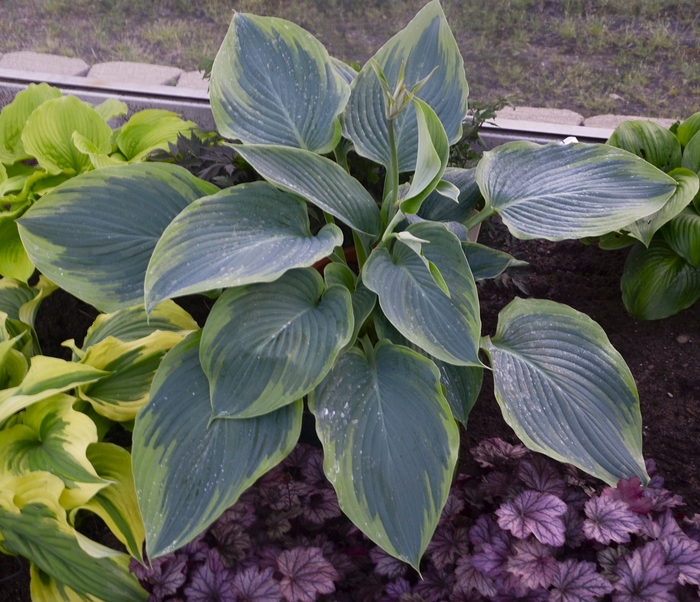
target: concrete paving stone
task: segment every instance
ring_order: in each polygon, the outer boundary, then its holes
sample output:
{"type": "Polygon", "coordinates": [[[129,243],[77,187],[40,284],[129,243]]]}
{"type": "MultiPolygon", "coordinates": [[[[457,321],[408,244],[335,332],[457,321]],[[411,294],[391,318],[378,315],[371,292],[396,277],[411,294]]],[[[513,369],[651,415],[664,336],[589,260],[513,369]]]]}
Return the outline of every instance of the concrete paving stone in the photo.
{"type": "Polygon", "coordinates": [[[199,90],[208,90],[209,82],[210,81],[202,79],[203,71],[193,71],[182,73],[179,78],[176,87],[199,90]]]}
{"type": "Polygon", "coordinates": [[[183,73],[182,69],[167,66],[130,62],[106,62],[94,65],[87,74],[88,78],[101,80],[109,82],[116,82],[140,85],[175,85],[179,77],[183,73]]]}
{"type": "Polygon", "coordinates": [[[0,69],[6,69],[28,71],[59,75],[76,76],[85,76],[89,69],[89,65],[81,59],[49,54],[40,53],[28,51],[6,53],[0,57],[0,69]]]}
{"type": "Polygon", "coordinates": [[[529,107],[521,107],[519,106],[514,109],[509,106],[497,112],[497,118],[525,121],[534,121],[544,123],[581,126],[584,120],[583,116],[573,111],[564,109],[556,109],[529,107]]]}
{"type": "Polygon", "coordinates": [[[584,125],[588,127],[607,128],[614,129],[624,121],[637,120],[646,120],[654,122],[666,128],[670,127],[677,120],[668,118],[652,118],[640,116],[617,115],[607,114],[605,115],[599,115],[587,118],[584,121],[584,125]]]}

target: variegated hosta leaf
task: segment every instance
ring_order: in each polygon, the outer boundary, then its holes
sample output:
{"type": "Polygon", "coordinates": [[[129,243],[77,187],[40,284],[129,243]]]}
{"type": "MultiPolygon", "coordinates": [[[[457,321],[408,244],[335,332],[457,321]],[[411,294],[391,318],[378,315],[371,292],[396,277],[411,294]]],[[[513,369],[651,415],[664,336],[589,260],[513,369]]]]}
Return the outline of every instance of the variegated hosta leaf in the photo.
{"type": "Polygon", "coordinates": [[[655,237],[647,250],[642,244],[634,246],[627,257],[621,281],[622,298],[628,312],[637,319],[646,320],[661,319],[675,314],[693,305],[700,297],[700,267],[694,267],[672,249],[662,237],[655,237]]]}
{"type": "Polygon", "coordinates": [[[110,312],[142,302],[144,279],[148,262],[159,238],[166,227],[186,206],[196,199],[218,191],[217,187],[194,177],[183,168],[172,165],[151,163],[101,169],[75,178],[44,196],[19,221],[20,235],[30,257],[37,267],[53,281],[72,294],[103,311],[110,312]]]}
{"type": "Polygon", "coordinates": [[[31,155],[26,152],[22,143],[21,135],[29,117],[36,108],[48,100],[61,97],[62,93],[57,89],[45,83],[35,84],[31,83],[26,89],[17,93],[13,101],[2,109],[0,116],[0,162],[10,165],[21,159],[29,158],[31,155]]]}
{"type": "Polygon", "coordinates": [[[558,240],[598,236],[623,228],[634,221],[658,211],[676,190],[678,184],[674,179],[629,152],[606,145],[564,144],[539,145],[527,142],[511,142],[485,153],[477,168],[476,178],[488,206],[499,213],[512,234],[521,239],[539,238],[558,240]]]}
{"type": "Polygon", "coordinates": [[[203,329],[200,350],[201,366],[209,381],[213,418],[250,418],[263,415],[296,401],[313,389],[328,372],[353,333],[353,310],[349,290],[342,285],[333,285],[325,291],[322,277],[312,268],[288,271],[275,282],[228,289],[216,302],[203,329]]]}
{"type": "Polygon", "coordinates": [[[111,602],[147,602],[148,595],[128,569],[129,556],[104,548],[80,535],[67,523],[65,511],[58,502],[64,485],[60,479],[47,472],[33,472],[23,476],[0,478],[0,527],[7,547],[28,559],[46,574],[81,595],[111,602]],[[100,550],[100,555],[88,553],[84,548],[88,542],[95,551],[100,550]]]}
{"type": "Polygon", "coordinates": [[[634,120],[621,123],[615,130],[606,144],[626,150],[640,157],[666,173],[681,166],[681,145],[677,137],[667,129],[654,122],[643,120],[634,120]]]}
{"type": "Polygon", "coordinates": [[[97,413],[116,421],[128,421],[134,419],[139,409],[148,401],[149,391],[153,377],[165,353],[182,340],[183,336],[176,332],[158,330],[141,339],[130,341],[121,341],[110,335],[100,342],[89,347],[80,362],[111,373],[102,379],[91,384],[82,385],[78,389],[79,397],[89,402],[97,413]]]}
{"type": "Polygon", "coordinates": [[[336,69],[324,46],[310,34],[298,26],[282,19],[235,13],[229,29],[213,65],[210,88],[212,111],[219,131],[224,136],[252,144],[277,144],[305,149],[322,155],[334,149],[340,137],[340,127],[338,117],[347,101],[349,89],[345,80],[336,69]]]}
{"type": "Polygon", "coordinates": [[[64,584],[59,582],[36,566],[32,562],[30,565],[30,593],[32,602],[94,602],[94,598],[90,599],[77,593],[64,584]]]}
{"type": "MultiPolygon", "coordinates": [[[[374,57],[384,74],[392,91],[396,88],[402,68],[404,68],[405,84],[409,90],[423,79],[431,76],[416,95],[434,110],[444,127],[450,144],[454,144],[460,138],[462,131],[461,122],[466,117],[468,89],[461,54],[438,1],[433,0],[424,7],[405,28],[386,43],[374,57]]],[[[353,81],[351,95],[344,113],[344,135],[352,140],[358,153],[389,168],[391,164],[391,148],[389,140],[385,93],[375,70],[369,61],[353,81]]],[[[418,132],[415,109],[411,104],[394,122],[395,139],[400,173],[415,170],[418,145],[418,132]]]]}
{"type": "Polygon", "coordinates": [[[422,218],[430,221],[451,222],[465,222],[472,214],[477,203],[481,198],[481,193],[475,178],[476,168],[466,169],[451,167],[446,167],[441,179],[455,185],[459,190],[458,203],[434,191],[428,195],[421,205],[417,215],[422,218]]]}
{"type": "Polygon", "coordinates": [[[545,300],[525,300],[517,298],[500,312],[496,335],[482,339],[482,346],[490,356],[493,372],[495,394],[505,419],[527,447],[562,462],[570,463],[614,486],[619,479],[638,475],[645,483],[648,479],[641,450],[642,444],[641,419],[637,389],[632,375],[620,354],[613,348],[601,327],[587,316],[565,305],[545,300]]]}
{"type": "Polygon", "coordinates": [[[25,282],[34,274],[35,267],[26,252],[22,244],[19,234],[16,222],[13,220],[0,220],[0,241],[2,241],[2,245],[0,245],[0,276],[16,279],[25,282]]]}
{"type": "Polygon", "coordinates": [[[402,345],[411,349],[430,359],[437,367],[440,372],[440,380],[444,390],[444,394],[452,412],[454,418],[467,427],[468,417],[476,402],[482,386],[483,376],[483,368],[471,366],[456,366],[437,359],[409,341],[393,327],[381,311],[377,310],[373,314],[374,325],[379,339],[388,339],[396,345],[402,345]]]}
{"type": "Polygon", "coordinates": [[[142,549],[145,537],[143,522],[139,511],[131,465],[131,456],[126,450],[119,446],[108,443],[94,443],[87,448],[87,457],[99,476],[111,483],[102,489],[81,508],[95,513],[103,519],[112,532],[126,547],[133,557],[142,562],[142,549]]]}
{"type": "Polygon", "coordinates": [[[201,199],[187,208],[168,226],[156,247],[149,265],[145,283],[146,310],[150,312],[155,304],[168,298],[221,288],[275,280],[289,269],[310,266],[331,253],[335,247],[342,243],[342,232],[334,224],[326,224],[315,237],[311,234],[305,202],[262,181],[226,189],[213,196],[201,199]]]}
{"type": "Polygon", "coordinates": [[[29,117],[22,133],[22,140],[26,151],[36,158],[40,166],[52,175],[64,172],[70,174],[78,174],[93,168],[89,156],[79,151],[73,143],[73,133],[78,132],[93,144],[103,153],[111,152],[111,129],[100,115],[88,104],[73,96],[63,96],[45,102],[35,109],[29,117]]]}
{"type": "Polygon", "coordinates": [[[34,356],[31,360],[29,369],[21,384],[16,387],[0,391],[0,423],[19,411],[41,401],[84,384],[96,381],[110,373],[93,367],[46,356],[34,356]]]}
{"type": "Polygon", "coordinates": [[[310,397],[310,407],[316,418],[318,433],[324,448],[324,472],[335,488],[343,512],[371,539],[389,553],[417,568],[421,557],[431,538],[448,495],[458,454],[459,434],[447,403],[441,391],[438,370],[432,362],[405,347],[396,346],[385,340],[379,342],[369,358],[355,347],[343,355],[310,397]]]}
{"type": "Polygon", "coordinates": [[[235,145],[236,149],[264,178],[287,191],[300,196],[349,225],[354,229],[377,239],[381,226],[379,210],[375,201],[360,183],[335,162],[307,151],[280,146],[251,146],[235,145]]]}
{"type": "Polygon", "coordinates": [[[438,285],[421,257],[407,245],[397,240],[390,254],[385,248],[378,248],[373,251],[363,270],[363,281],[367,287],[377,293],[382,310],[389,320],[406,338],[437,358],[452,364],[480,366],[478,347],[481,327],[478,299],[475,283],[458,239],[441,225],[427,222],[410,225],[406,232],[429,243],[422,246],[424,257],[438,268],[449,288],[449,297],[438,285]]]}
{"type": "Polygon", "coordinates": [[[194,122],[182,120],[176,113],[159,109],[146,109],[135,114],[122,126],[116,139],[116,143],[124,157],[132,163],[144,160],[149,153],[158,149],[169,149],[169,143],[177,143],[178,134],[188,135],[197,126],[194,122]]]}
{"type": "MultiPolygon", "coordinates": [[[[20,335],[0,342],[0,389],[6,389],[16,387],[21,383],[28,369],[28,363],[26,357],[21,353],[13,348],[24,335],[20,335]]],[[[2,319],[2,314],[0,314],[0,322],[2,319]]]]}
{"type": "Polygon", "coordinates": [[[518,260],[506,253],[477,243],[466,242],[462,242],[462,248],[465,255],[475,281],[485,279],[494,278],[502,273],[507,269],[513,267],[523,267],[529,265],[528,262],[518,260]]]}
{"type": "Polygon", "coordinates": [[[664,239],[672,249],[694,267],[700,267],[700,215],[691,204],[683,211],[667,224],[661,230],[664,239]]]}
{"type": "Polygon", "coordinates": [[[212,419],[209,386],[199,361],[200,330],[191,334],[165,357],[154,379],[149,402],[138,415],[134,429],[132,459],[137,494],[146,532],[146,546],[149,559],[174,551],[194,538],[215,520],[259,477],[288,455],[299,437],[303,405],[299,401],[264,416],[248,419],[212,419]]]}
{"type": "Polygon", "coordinates": [[[678,186],[675,192],[660,210],[625,227],[631,236],[641,241],[645,246],[649,245],[654,234],[665,224],[671,220],[690,204],[700,188],[700,181],[695,173],[685,168],[676,168],[668,174],[678,182],[678,186]]]}

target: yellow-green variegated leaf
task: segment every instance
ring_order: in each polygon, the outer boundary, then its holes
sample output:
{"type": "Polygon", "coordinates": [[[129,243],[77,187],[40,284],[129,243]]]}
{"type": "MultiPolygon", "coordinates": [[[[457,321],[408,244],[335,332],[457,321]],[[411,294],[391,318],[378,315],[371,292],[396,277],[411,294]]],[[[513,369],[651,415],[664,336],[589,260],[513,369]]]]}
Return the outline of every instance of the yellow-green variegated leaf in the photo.
{"type": "Polygon", "coordinates": [[[676,168],[668,174],[678,182],[678,186],[675,192],[660,210],[627,226],[623,229],[628,231],[630,236],[642,242],[645,246],[649,245],[654,234],[665,224],[670,221],[688,206],[697,193],[700,187],[700,181],[695,173],[685,168],[676,168]]]}
{"type": "Polygon", "coordinates": [[[221,288],[275,280],[290,268],[309,267],[332,252],[343,241],[341,230],[333,224],[327,224],[315,236],[311,233],[306,206],[303,201],[264,182],[255,182],[222,190],[217,194],[197,201],[185,209],[165,230],[154,251],[146,274],[145,287],[146,310],[150,311],[158,302],[169,298],[221,288]]]}
{"type": "Polygon", "coordinates": [[[613,347],[601,327],[587,316],[565,305],[545,300],[525,300],[517,298],[500,312],[496,336],[483,338],[482,346],[489,355],[493,371],[495,395],[506,421],[528,448],[563,462],[570,463],[613,486],[621,479],[637,475],[646,483],[648,479],[642,454],[642,426],[637,389],[632,375],[622,357],[613,347]]]}
{"type": "Polygon", "coordinates": [[[664,239],[672,249],[694,267],[696,268],[700,267],[700,215],[692,205],[684,210],[666,225],[661,231],[664,239]]]}
{"type": "Polygon", "coordinates": [[[111,312],[142,302],[144,279],[148,262],[159,238],[170,222],[194,200],[217,191],[217,187],[194,177],[185,169],[174,165],[150,163],[100,169],[70,180],[43,197],[19,220],[20,234],[28,254],[40,271],[70,293],[104,311],[111,312]]]}
{"type": "Polygon", "coordinates": [[[102,518],[115,536],[124,544],[133,557],[143,563],[142,550],[145,537],[145,531],[139,510],[131,465],[131,455],[121,447],[108,443],[94,443],[87,448],[87,457],[100,477],[111,483],[100,491],[80,508],[90,510],[102,518]]]}
{"type": "Polygon", "coordinates": [[[121,341],[112,336],[107,337],[87,349],[81,363],[111,373],[99,381],[78,387],[78,394],[80,398],[91,403],[96,412],[112,420],[124,422],[134,419],[138,411],[148,400],[152,379],[165,353],[182,340],[183,336],[175,332],[158,330],[143,338],[130,341],[121,341]]]}
{"type": "Polygon", "coordinates": [[[47,472],[33,472],[23,476],[0,478],[0,530],[4,538],[4,545],[28,559],[42,571],[80,595],[105,602],[147,602],[148,595],[129,571],[129,555],[114,552],[97,557],[86,552],[79,541],[80,535],[67,523],[65,511],[59,502],[64,483],[57,477],[47,472]]]}
{"type": "Polygon", "coordinates": [[[217,519],[258,478],[288,455],[299,437],[303,404],[301,400],[264,416],[248,419],[212,419],[209,386],[199,360],[200,331],[191,334],[165,357],[154,380],[150,400],[137,417],[133,437],[132,460],[137,494],[146,532],[146,546],[148,557],[153,558],[169,553],[190,541],[217,519]]]}
{"type": "Polygon", "coordinates": [[[442,180],[454,185],[458,188],[459,192],[456,204],[452,199],[448,198],[436,191],[431,192],[422,203],[417,215],[422,218],[430,221],[453,222],[464,223],[472,214],[476,205],[481,198],[481,193],[475,178],[475,168],[467,169],[452,167],[447,167],[442,176],[442,180]]]}
{"type": "Polygon", "coordinates": [[[360,183],[335,162],[308,151],[281,146],[259,145],[252,146],[236,145],[236,150],[266,179],[286,191],[300,196],[349,225],[354,229],[376,239],[381,227],[379,210],[375,201],[360,183]]]}
{"type": "Polygon", "coordinates": [[[643,120],[624,121],[616,129],[606,144],[626,150],[640,157],[661,170],[667,173],[681,166],[681,144],[676,136],[667,129],[654,122],[643,120]]]}
{"type": "Polygon", "coordinates": [[[64,584],[57,581],[34,564],[34,563],[30,563],[30,593],[32,602],[102,602],[91,596],[87,597],[77,593],[64,584]]]}
{"type": "Polygon", "coordinates": [[[529,265],[528,262],[518,260],[506,253],[477,243],[467,242],[462,242],[462,248],[465,255],[475,281],[485,279],[494,278],[502,273],[507,269],[511,267],[523,267],[529,265]]]}
{"type": "Polygon", "coordinates": [[[126,115],[129,110],[128,105],[124,102],[113,98],[109,98],[99,104],[94,106],[95,111],[106,121],[108,121],[119,116],[126,115]]]}
{"type": "Polygon", "coordinates": [[[406,244],[397,240],[390,254],[386,248],[378,248],[373,251],[363,270],[363,281],[368,288],[377,293],[382,311],[401,334],[436,358],[455,365],[481,366],[478,356],[478,344],[481,328],[478,299],[475,282],[458,239],[440,224],[422,222],[410,226],[407,230],[414,237],[428,242],[422,245],[423,258],[406,244]],[[424,259],[436,265],[449,289],[449,295],[437,284],[424,259]]]}
{"type": "Polygon", "coordinates": [[[418,569],[420,559],[431,538],[448,495],[458,454],[458,430],[441,390],[439,373],[433,362],[410,350],[383,340],[367,356],[355,347],[344,354],[310,397],[310,408],[316,418],[317,430],[324,449],[324,471],[336,490],[341,509],[367,536],[389,553],[418,569]]]}
{"type": "Polygon", "coordinates": [[[177,143],[178,134],[187,135],[198,126],[193,122],[183,120],[175,113],[159,109],[146,109],[135,114],[120,129],[116,142],[121,153],[129,162],[136,162],[144,160],[147,154],[158,149],[168,149],[170,143],[177,143]]]}
{"type": "Polygon", "coordinates": [[[46,356],[35,356],[31,360],[28,372],[19,386],[0,391],[0,423],[17,412],[38,402],[75,388],[83,384],[97,381],[110,373],[93,367],[46,356]]]}
{"type": "MultiPolygon", "coordinates": [[[[396,88],[403,69],[405,85],[409,90],[428,76],[427,81],[416,95],[433,109],[444,127],[450,144],[454,144],[461,137],[463,120],[466,116],[468,91],[461,54],[438,1],[434,0],[426,5],[405,28],[388,41],[373,58],[382,70],[392,91],[396,88]]],[[[352,140],[358,153],[389,168],[391,164],[391,146],[389,140],[385,93],[375,68],[368,62],[354,80],[351,95],[344,113],[344,135],[352,140]]],[[[410,104],[394,121],[394,129],[399,172],[415,170],[418,145],[418,131],[415,108],[410,104]]]]}
{"type": "Polygon", "coordinates": [[[342,349],[349,343],[353,330],[353,310],[350,293],[344,286],[334,285],[325,290],[322,278],[314,268],[289,270],[275,282],[238,287],[227,290],[216,302],[203,329],[200,347],[200,362],[210,384],[213,418],[250,418],[263,415],[300,399],[318,384],[331,368],[342,349]]]}
{"type": "Polygon", "coordinates": [[[61,91],[45,83],[31,84],[25,90],[18,92],[13,101],[3,109],[0,115],[0,162],[10,165],[21,159],[28,158],[32,156],[26,152],[22,143],[21,135],[29,117],[36,108],[48,100],[61,97],[61,91]]]}
{"type": "Polygon", "coordinates": [[[641,243],[632,248],[627,257],[621,281],[622,298],[626,308],[631,315],[640,320],[652,320],[665,318],[691,306],[700,298],[700,267],[694,267],[672,249],[661,236],[654,238],[647,249],[641,243]]]}
{"type": "Polygon", "coordinates": [[[323,45],[310,34],[298,26],[282,19],[235,13],[229,29],[213,65],[210,88],[212,110],[219,132],[227,138],[237,139],[249,144],[273,144],[299,148],[322,154],[330,152],[340,139],[339,115],[342,111],[349,95],[349,87],[335,67],[323,45]]]}
{"type": "Polygon", "coordinates": [[[485,153],[477,168],[476,178],[488,207],[498,212],[512,234],[520,239],[543,238],[549,240],[559,240],[598,236],[620,229],[635,221],[660,210],[676,190],[678,184],[676,180],[629,152],[606,145],[570,144],[556,144],[539,145],[527,142],[511,142],[485,153]]]}
{"type": "Polygon", "coordinates": [[[8,219],[0,221],[0,268],[0,275],[6,278],[13,278],[25,282],[34,274],[35,267],[26,252],[20,238],[16,222],[8,219]]]}
{"type": "Polygon", "coordinates": [[[102,117],[88,104],[73,96],[63,96],[45,102],[30,115],[22,133],[22,141],[26,151],[35,157],[41,167],[51,174],[59,174],[63,172],[74,175],[92,169],[89,156],[79,151],[73,143],[73,135],[76,131],[92,143],[103,154],[111,151],[110,139],[111,130],[102,117]]]}

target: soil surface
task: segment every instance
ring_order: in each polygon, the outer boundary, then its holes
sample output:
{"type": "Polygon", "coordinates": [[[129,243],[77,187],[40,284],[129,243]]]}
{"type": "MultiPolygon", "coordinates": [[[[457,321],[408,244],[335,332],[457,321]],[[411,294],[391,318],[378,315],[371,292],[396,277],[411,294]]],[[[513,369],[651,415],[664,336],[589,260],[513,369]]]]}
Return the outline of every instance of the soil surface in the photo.
{"type": "MultiPolygon", "coordinates": [[[[509,277],[483,283],[479,285],[484,335],[495,334],[498,312],[516,296],[548,299],[567,304],[587,314],[602,326],[631,369],[638,387],[644,424],[644,455],[657,461],[659,474],[666,478],[666,488],[682,496],[687,505],[681,511],[689,515],[700,511],[700,319],[698,304],[672,317],[660,321],[638,322],[627,314],[621,300],[619,282],[627,251],[606,251],[574,241],[554,243],[543,241],[521,241],[511,238],[501,223],[494,223],[492,227],[482,228],[479,242],[505,251],[531,264],[529,268],[510,273],[509,277]]],[[[70,351],[59,344],[72,337],[79,346],[87,329],[97,314],[95,310],[62,291],[58,291],[42,303],[37,320],[37,330],[44,354],[70,359],[70,351]]],[[[467,449],[483,438],[498,436],[514,441],[514,434],[503,420],[493,394],[492,382],[487,375],[478,401],[470,417],[467,432],[462,434],[463,449],[467,449]]],[[[24,562],[22,575],[2,581],[20,568],[15,559],[3,556],[0,560],[0,602],[22,602],[29,600],[28,567],[24,562]]],[[[186,298],[180,302],[202,324],[213,301],[201,298],[186,298]]]]}

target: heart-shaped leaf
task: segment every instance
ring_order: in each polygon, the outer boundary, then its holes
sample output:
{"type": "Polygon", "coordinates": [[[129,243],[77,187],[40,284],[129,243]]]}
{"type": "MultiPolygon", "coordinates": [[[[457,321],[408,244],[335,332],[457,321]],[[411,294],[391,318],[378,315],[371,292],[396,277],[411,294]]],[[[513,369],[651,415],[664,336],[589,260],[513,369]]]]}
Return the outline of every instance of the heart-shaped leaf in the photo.
{"type": "Polygon", "coordinates": [[[449,491],[458,452],[458,431],[440,387],[438,371],[434,364],[417,353],[384,340],[367,356],[354,347],[341,357],[329,374],[310,397],[309,405],[316,418],[318,433],[324,448],[324,471],[336,490],[342,510],[366,535],[389,553],[417,568],[423,553],[432,536],[449,491]]]}
{"type": "Polygon", "coordinates": [[[607,142],[609,145],[626,150],[640,157],[666,173],[681,166],[681,145],[677,137],[667,129],[654,122],[643,120],[624,121],[616,128],[611,137],[607,142]]]}
{"type": "Polygon", "coordinates": [[[188,135],[197,125],[191,121],[184,121],[176,114],[169,111],[157,109],[147,109],[136,113],[122,126],[116,139],[116,143],[123,156],[131,162],[141,161],[151,152],[157,149],[168,149],[170,143],[176,143],[179,135],[188,135]]]}
{"type": "Polygon", "coordinates": [[[156,243],[168,224],[189,204],[200,197],[217,192],[218,188],[193,176],[183,168],[172,165],[151,163],[101,169],[73,179],[44,196],[18,222],[23,243],[31,259],[43,273],[70,293],[104,311],[111,312],[143,302],[145,270],[156,243]]]}
{"type": "Polygon", "coordinates": [[[587,316],[565,305],[545,300],[525,300],[517,298],[500,312],[496,335],[482,339],[482,346],[490,357],[493,371],[495,395],[505,419],[528,448],[547,455],[559,461],[572,464],[614,486],[619,479],[637,475],[646,483],[648,477],[641,451],[642,442],[641,419],[637,390],[632,375],[620,354],[613,348],[601,327],[587,316]]]}
{"type": "Polygon", "coordinates": [[[437,358],[451,364],[481,366],[478,356],[478,343],[481,327],[477,292],[475,283],[458,239],[439,224],[424,222],[411,225],[406,231],[415,237],[429,242],[422,245],[423,258],[405,243],[397,240],[390,254],[385,248],[374,249],[363,271],[363,281],[367,287],[377,293],[382,311],[403,336],[437,358]],[[427,259],[437,267],[449,289],[449,297],[437,283],[423,259],[427,259]]]}
{"type": "Polygon", "coordinates": [[[215,289],[276,280],[289,269],[310,266],[331,253],[343,240],[341,230],[333,224],[326,224],[315,237],[311,234],[305,202],[264,182],[255,182],[226,189],[213,196],[201,199],[188,207],[165,230],[153,253],[145,280],[146,310],[150,311],[157,303],[165,299],[215,289]]]}
{"type": "Polygon", "coordinates": [[[169,553],[182,546],[195,537],[214,521],[259,477],[287,456],[297,441],[301,429],[302,401],[296,402],[264,416],[248,419],[212,419],[209,385],[199,361],[200,330],[189,336],[166,355],[154,379],[149,402],[138,415],[134,429],[132,459],[137,494],[146,532],[146,546],[149,559],[169,553]]]}
{"type": "Polygon", "coordinates": [[[512,234],[521,239],[539,238],[558,240],[598,236],[620,229],[637,220],[661,209],[677,188],[678,182],[632,153],[606,145],[558,144],[537,145],[529,142],[511,142],[485,153],[477,168],[476,178],[487,205],[499,213],[512,234]]]}
{"type": "Polygon", "coordinates": [[[689,206],[667,224],[661,230],[664,239],[672,249],[694,267],[696,268],[700,267],[700,216],[693,206],[689,206]]]}
{"type": "Polygon", "coordinates": [[[281,19],[235,13],[229,29],[213,65],[210,88],[212,110],[219,132],[227,138],[238,139],[250,144],[276,144],[300,148],[323,154],[332,151],[340,137],[340,127],[338,118],[349,97],[349,88],[343,77],[339,74],[322,44],[306,31],[293,23],[281,19]]]}
{"type": "Polygon", "coordinates": [[[315,269],[290,270],[273,283],[257,284],[227,290],[216,302],[203,329],[200,350],[200,361],[210,384],[213,416],[224,418],[250,418],[266,414],[301,398],[318,384],[330,369],[341,351],[350,340],[353,330],[353,311],[350,292],[343,286],[333,285],[324,292],[323,280],[315,269]]]}

